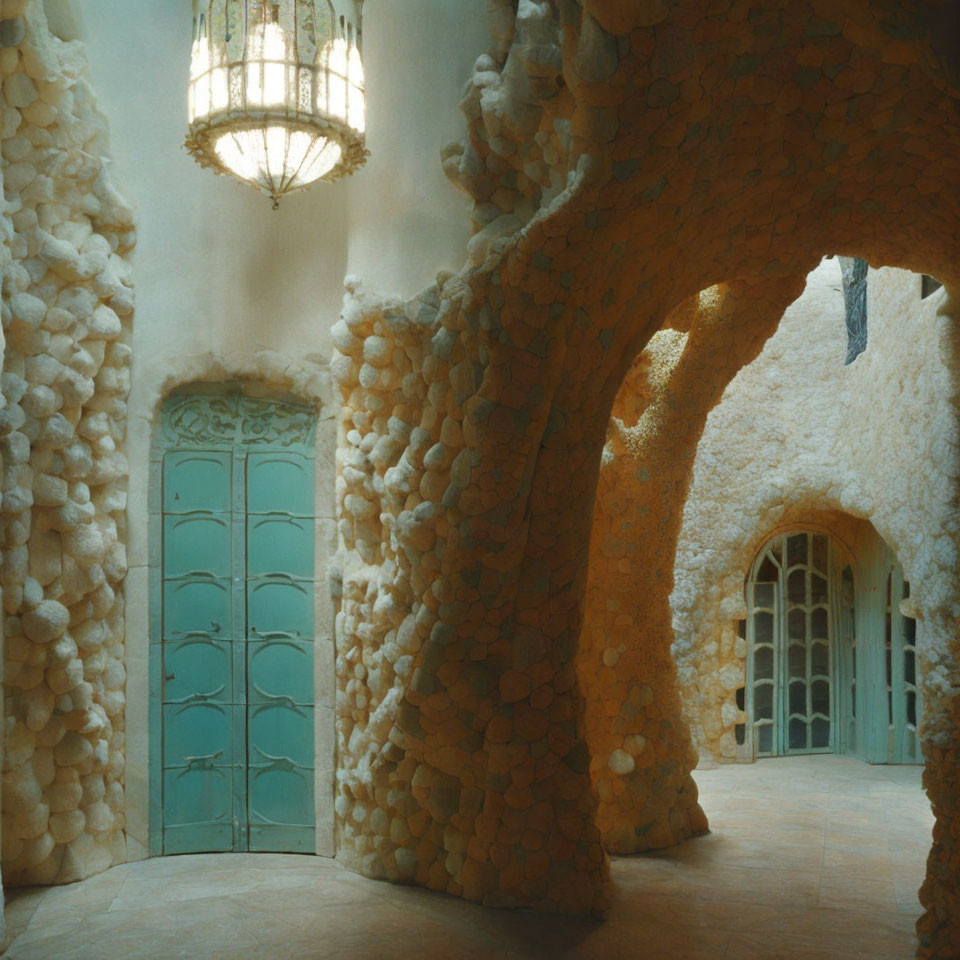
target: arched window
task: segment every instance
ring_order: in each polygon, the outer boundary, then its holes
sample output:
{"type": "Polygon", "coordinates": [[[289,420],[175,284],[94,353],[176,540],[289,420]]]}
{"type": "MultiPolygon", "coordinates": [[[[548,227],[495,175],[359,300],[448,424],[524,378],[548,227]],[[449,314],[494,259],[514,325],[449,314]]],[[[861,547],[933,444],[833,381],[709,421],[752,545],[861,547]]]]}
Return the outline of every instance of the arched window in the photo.
{"type": "Polygon", "coordinates": [[[749,651],[746,712],[751,719],[753,753],[758,757],[824,752],[853,753],[873,762],[912,763],[920,761],[917,727],[920,706],[915,642],[916,622],[900,610],[911,591],[894,556],[877,537],[880,549],[873,549],[866,565],[868,583],[857,583],[852,566],[827,535],[809,531],[789,531],[770,539],[754,561],[747,585],[749,651]]]}
{"type": "Polygon", "coordinates": [[[747,632],[752,653],[747,687],[753,703],[747,703],[753,718],[755,751],[758,756],[773,756],[799,753],[830,752],[836,750],[834,654],[836,628],[832,546],[825,535],[807,532],[784,533],[769,542],[755,561],[748,586],[749,615],[747,632]]]}

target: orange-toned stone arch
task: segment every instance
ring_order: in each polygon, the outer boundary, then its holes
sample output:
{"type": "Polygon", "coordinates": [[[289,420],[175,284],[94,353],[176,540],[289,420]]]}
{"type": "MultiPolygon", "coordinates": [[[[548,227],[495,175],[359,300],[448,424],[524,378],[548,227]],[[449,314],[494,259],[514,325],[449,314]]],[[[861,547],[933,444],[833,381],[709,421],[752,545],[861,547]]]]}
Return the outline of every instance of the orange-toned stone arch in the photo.
{"type": "MultiPolygon", "coordinates": [[[[521,6],[475,77],[468,145],[445,162],[477,200],[473,264],[413,305],[349,303],[335,363],[345,404],[342,515],[347,543],[365,560],[354,579],[345,574],[344,614],[356,639],[353,663],[376,675],[375,694],[351,688],[345,666],[341,715],[351,731],[340,798],[344,857],[371,873],[411,880],[491,903],[583,912],[603,908],[605,875],[574,663],[583,611],[591,514],[603,441],[614,397],[632,361],[678,303],[720,281],[758,282],[794,276],[825,252],[858,252],[875,264],[899,263],[957,285],[960,156],[952,74],[934,49],[929,4],[620,2],[565,0],[521,6]]],[[[940,828],[933,881],[925,888],[927,956],[950,956],[957,936],[957,848],[949,827],[956,819],[956,706],[945,703],[936,746],[927,755],[940,828]]],[[[956,649],[943,662],[956,677],[956,649]]]]}

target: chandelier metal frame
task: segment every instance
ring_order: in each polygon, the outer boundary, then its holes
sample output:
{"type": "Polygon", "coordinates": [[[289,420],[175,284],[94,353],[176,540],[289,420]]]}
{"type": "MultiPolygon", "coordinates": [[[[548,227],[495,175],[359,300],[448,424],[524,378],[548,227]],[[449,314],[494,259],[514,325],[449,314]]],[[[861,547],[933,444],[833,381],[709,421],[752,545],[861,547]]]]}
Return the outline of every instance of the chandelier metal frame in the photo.
{"type": "Polygon", "coordinates": [[[361,0],[194,0],[194,39],[188,102],[190,121],[185,147],[200,165],[252,185],[272,198],[276,207],[282,194],[308,187],[319,178],[333,183],[363,165],[370,152],[366,149],[362,63],[361,0]],[[283,145],[282,167],[277,156],[270,157],[270,145],[275,153],[283,145]],[[262,155],[260,147],[257,130],[263,133],[262,155]]]}

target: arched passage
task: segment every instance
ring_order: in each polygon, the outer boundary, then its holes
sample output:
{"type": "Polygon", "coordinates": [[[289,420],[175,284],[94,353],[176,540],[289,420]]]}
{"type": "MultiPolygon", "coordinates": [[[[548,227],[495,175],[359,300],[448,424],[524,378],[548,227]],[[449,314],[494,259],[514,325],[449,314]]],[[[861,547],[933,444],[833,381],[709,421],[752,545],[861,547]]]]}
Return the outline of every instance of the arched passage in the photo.
{"type": "MultiPolygon", "coordinates": [[[[820,3],[703,10],[660,3],[637,8],[598,0],[586,5],[499,7],[509,23],[467,95],[472,138],[448,163],[479,202],[472,265],[408,305],[353,298],[335,335],[341,355],[335,359],[348,441],[341,450],[341,509],[347,545],[365,564],[343,593],[358,663],[374,665],[370,689],[356,690],[342,673],[343,713],[351,732],[340,796],[344,858],[370,874],[406,879],[491,903],[576,911],[602,909],[606,874],[590,783],[575,665],[586,581],[591,510],[610,409],[629,365],[677,304],[725,278],[757,285],[803,275],[827,251],[860,252],[875,264],[898,262],[956,284],[956,237],[951,225],[959,181],[954,125],[941,122],[955,93],[949,57],[926,56],[935,26],[925,10],[820,3]],[[929,205],[926,155],[939,157],[944,203],[929,205]],[[537,151],[512,150],[537,130],[537,151]]],[[[929,787],[943,823],[956,815],[953,725],[942,688],[928,724],[929,787]]],[[[953,842],[940,833],[929,891],[928,953],[947,943],[956,895],[953,842]]],[[[950,629],[938,653],[945,676],[956,676],[954,638],[950,629]]],[[[936,615],[951,623],[956,610],[947,604],[936,615]]]]}

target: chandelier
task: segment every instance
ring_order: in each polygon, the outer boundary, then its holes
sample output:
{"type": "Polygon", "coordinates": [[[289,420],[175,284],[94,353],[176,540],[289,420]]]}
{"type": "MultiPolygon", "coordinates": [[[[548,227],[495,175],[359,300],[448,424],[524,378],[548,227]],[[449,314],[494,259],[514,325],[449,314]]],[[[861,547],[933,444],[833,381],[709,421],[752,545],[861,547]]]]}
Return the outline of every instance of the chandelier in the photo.
{"type": "Polygon", "coordinates": [[[365,163],[365,102],[361,47],[361,0],[194,0],[194,33],[188,97],[189,129],[185,147],[202,166],[229,174],[271,196],[276,210],[281,196],[321,180],[334,181],[365,163]]]}

